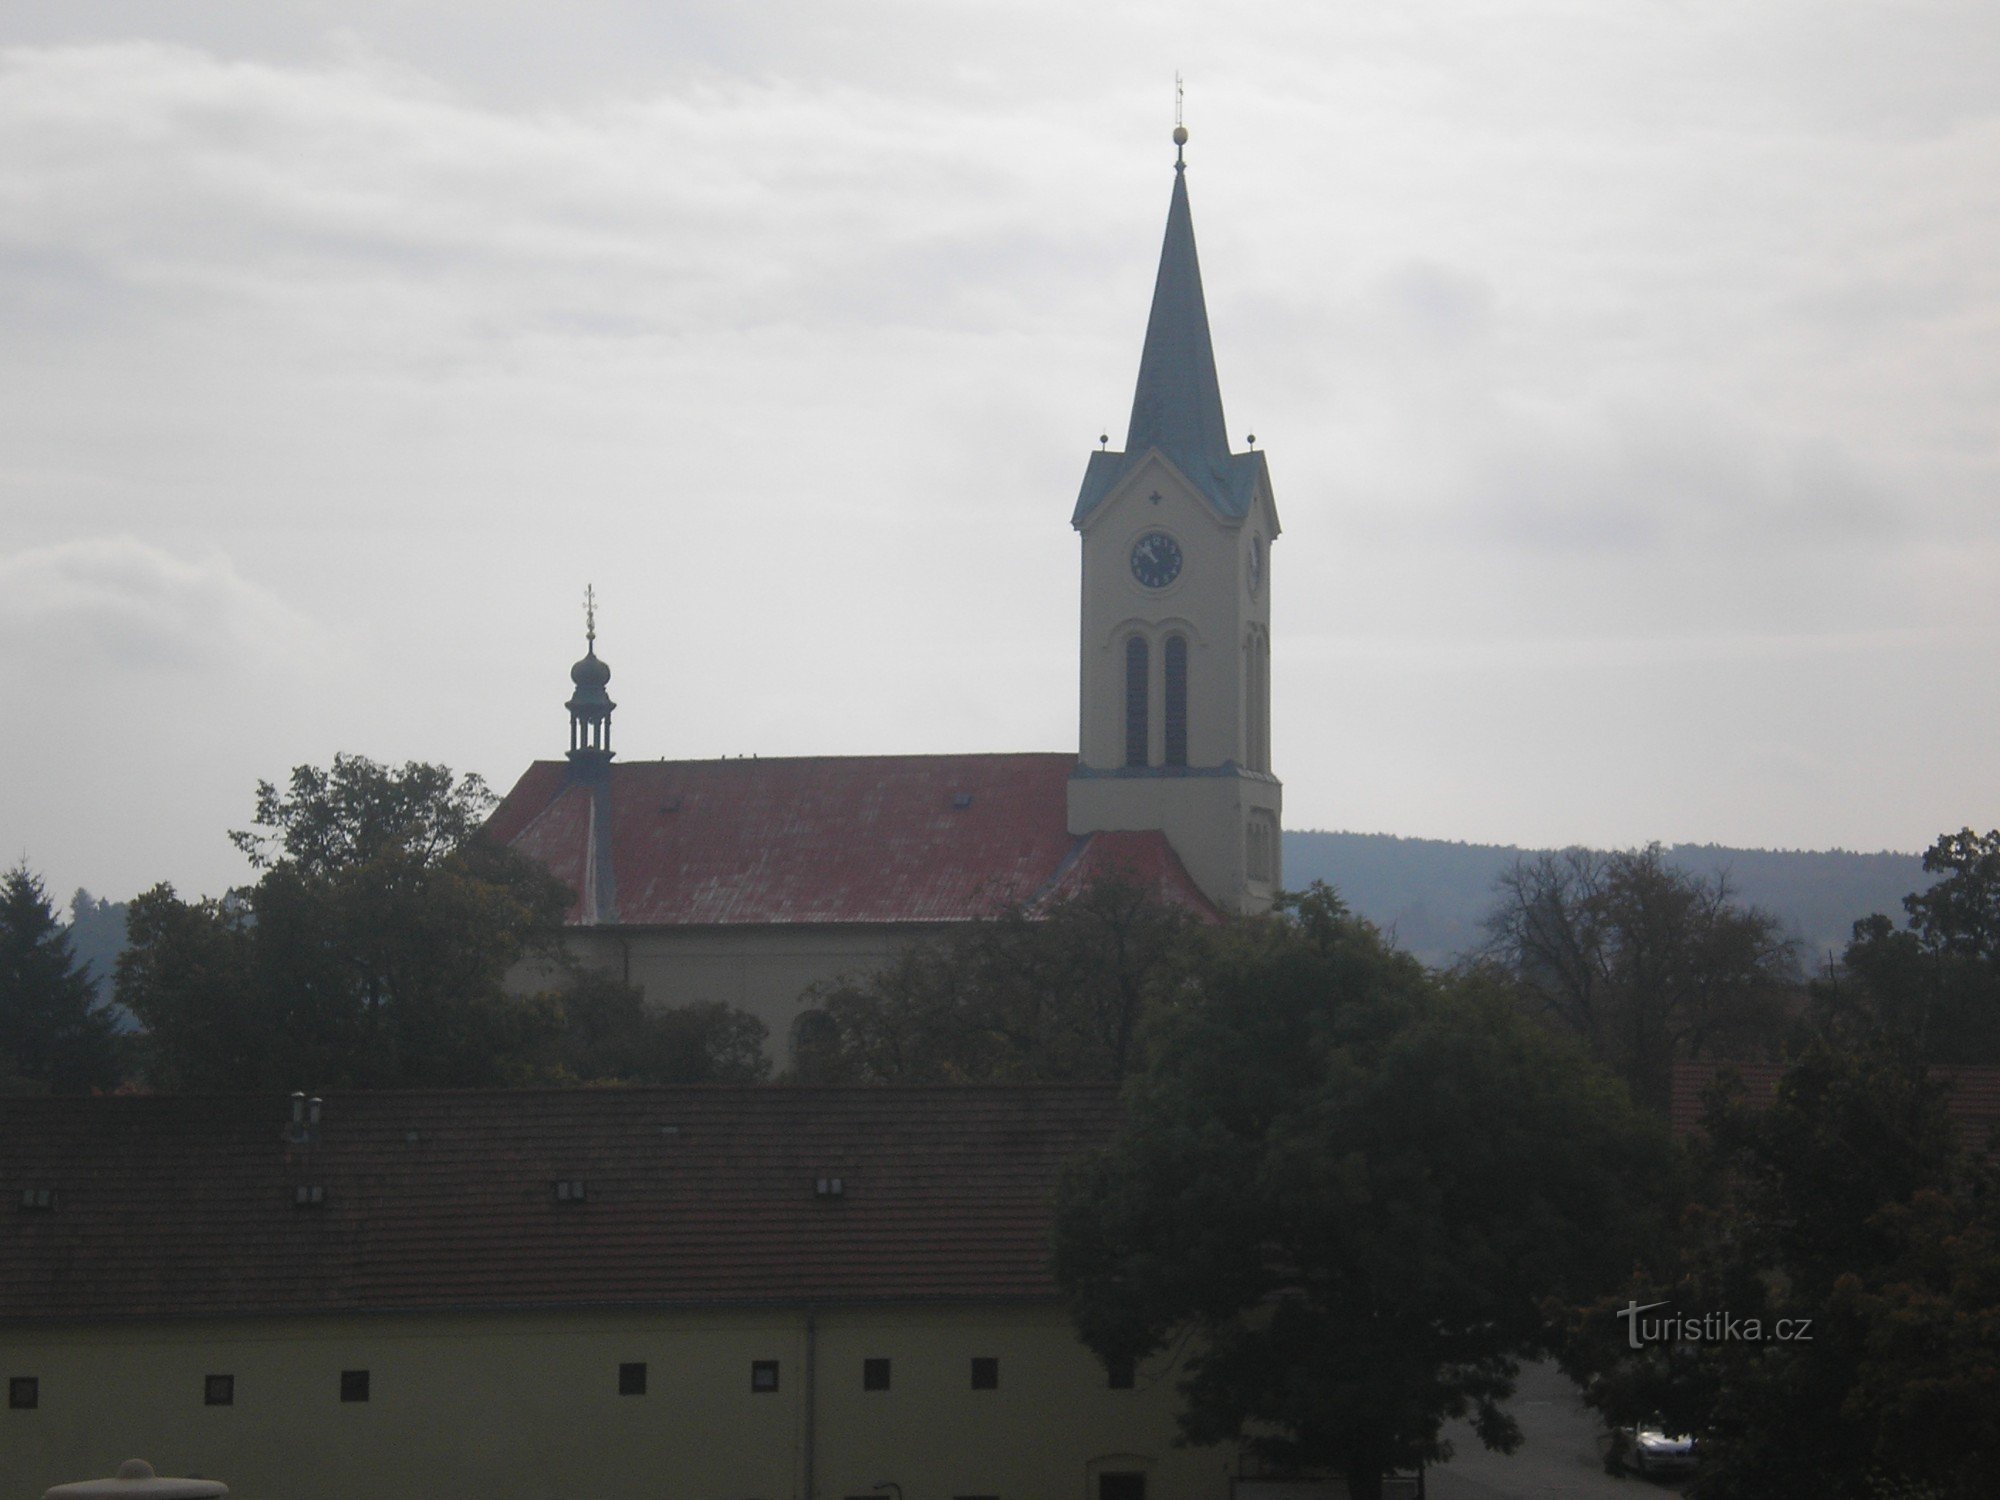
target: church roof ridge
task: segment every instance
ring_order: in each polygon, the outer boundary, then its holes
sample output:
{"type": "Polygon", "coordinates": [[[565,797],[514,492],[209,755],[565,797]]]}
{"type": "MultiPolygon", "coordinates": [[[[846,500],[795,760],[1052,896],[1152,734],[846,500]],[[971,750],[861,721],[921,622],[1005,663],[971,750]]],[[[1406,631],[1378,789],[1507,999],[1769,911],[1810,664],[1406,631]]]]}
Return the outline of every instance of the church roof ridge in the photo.
{"type": "Polygon", "coordinates": [[[570,778],[560,763],[536,761],[487,819],[487,837],[536,858],[578,893],[568,923],[627,927],[960,922],[991,914],[1012,902],[1054,893],[1092,875],[1117,873],[1157,889],[1163,899],[1199,909],[1209,905],[1161,832],[1071,834],[1067,817],[1067,787],[1077,754],[1067,751],[615,762],[591,785],[570,778]],[[589,900],[593,875],[599,900],[589,900]]]}
{"type": "MultiPolygon", "coordinates": [[[[747,765],[810,762],[989,760],[1011,760],[1023,758],[1058,758],[1073,762],[1077,758],[1075,750],[1021,750],[1017,751],[948,751],[805,753],[790,755],[767,755],[751,753],[680,757],[622,758],[619,764],[621,770],[633,770],[650,766],[687,766],[743,763],[747,765]]],[[[543,756],[533,764],[559,766],[562,762],[543,756]]]]}

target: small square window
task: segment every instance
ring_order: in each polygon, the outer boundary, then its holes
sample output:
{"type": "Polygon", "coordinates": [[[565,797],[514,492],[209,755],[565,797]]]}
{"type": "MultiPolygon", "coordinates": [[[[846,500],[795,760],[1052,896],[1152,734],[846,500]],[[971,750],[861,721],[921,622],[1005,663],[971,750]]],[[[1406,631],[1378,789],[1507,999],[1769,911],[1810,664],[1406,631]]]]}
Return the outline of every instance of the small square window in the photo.
{"type": "Polygon", "coordinates": [[[891,1361],[887,1358],[865,1358],[863,1362],[863,1390],[868,1391],[885,1391],[891,1389],[891,1361]]]}
{"type": "Polygon", "coordinates": [[[232,1406],[234,1398],[234,1380],[232,1374],[209,1374],[204,1379],[204,1404],[210,1406],[232,1406]]]}
{"type": "Polygon", "coordinates": [[[754,1393],[773,1393],[779,1391],[779,1362],[774,1360],[753,1361],[751,1376],[751,1388],[754,1393]]]}
{"type": "Polygon", "coordinates": [[[1129,1390],[1134,1388],[1136,1383],[1136,1362],[1131,1357],[1121,1357],[1107,1361],[1108,1388],[1116,1390],[1129,1390]]]}
{"type": "Polygon", "coordinates": [[[15,1410],[33,1410],[39,1406],[39,1385],[37,1376],[16,1376],[9,1379],[9,1408],[15,1410]]]}
{"type": "Polygon", "coordinates": [[[27,1188],[22,1191],[21,1206],[24,1210],[35,1211],[47,1211],[54,1208],[56,1201],[56,1195],[52,1188],[27,1188]]]}
{"type": "Polygon", "coordinates": [[[342,1402],[368,1402],[370,1398],[370,1372],[366,1369],[341,1371],[340,1380],[340,1398],[342,1402]]]}
{"type": "Polygon", "coordinates": [[[646,1395],[648,1368],[646,1362],[624,1362],[618,1366],[618,1393],[622,1396],[641,1396],[646,1395]]]}
{"type": "Polygon", "coordinates": [[[988,1390],[997,1389],[999,1384],[999,1360],[993,1357],[974,1357],[971,1361],[971,1388],[975,1390],[988,1390]]]}

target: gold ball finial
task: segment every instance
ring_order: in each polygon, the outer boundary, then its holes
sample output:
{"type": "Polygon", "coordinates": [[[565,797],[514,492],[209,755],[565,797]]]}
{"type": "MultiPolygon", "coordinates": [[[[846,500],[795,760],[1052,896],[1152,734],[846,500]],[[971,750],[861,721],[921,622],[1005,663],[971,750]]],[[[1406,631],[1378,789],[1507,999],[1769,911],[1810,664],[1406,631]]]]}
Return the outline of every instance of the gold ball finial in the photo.
{"type": "Polygon", "coordinates": [[[1172,138],[1177,147],[1184,146],[1188,139],[1188,132],[1184,125],[1176,125],[1172,134],[1172,138]]]}

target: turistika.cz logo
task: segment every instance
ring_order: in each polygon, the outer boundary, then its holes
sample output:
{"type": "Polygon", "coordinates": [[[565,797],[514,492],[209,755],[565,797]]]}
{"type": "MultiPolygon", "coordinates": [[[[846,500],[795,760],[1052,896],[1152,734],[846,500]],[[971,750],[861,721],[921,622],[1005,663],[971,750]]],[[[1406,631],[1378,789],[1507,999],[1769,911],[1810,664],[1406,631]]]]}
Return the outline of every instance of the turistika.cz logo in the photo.
{"type": "Polygon", "coordinates": [[[1649,1345],[1710,1342],[1811,1341],[1812,1318],[1779,1318],[1767,1326],[1762,1319],[1714,1311],[1698,1315],[1684,1315],[1669,1312],[1652,1317],[1641,1316],[1669,1304],[1664,1301],[1641,1305],[1633,1301],[1615,1315],[1628,1321],[1628,1347],[1637,1350],[1649,1345]]]}

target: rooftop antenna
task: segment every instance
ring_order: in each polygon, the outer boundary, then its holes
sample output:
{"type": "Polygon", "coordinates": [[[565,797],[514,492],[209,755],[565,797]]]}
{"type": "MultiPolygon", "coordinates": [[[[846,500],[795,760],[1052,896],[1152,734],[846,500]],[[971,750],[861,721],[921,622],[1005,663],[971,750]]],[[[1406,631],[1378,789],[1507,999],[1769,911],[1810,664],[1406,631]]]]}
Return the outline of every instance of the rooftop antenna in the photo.
{"type": "Polygon", "coordinates": [[[1184,164],[1183,148],[1189,136],[1183,121],[1183,81],[1182,76],[1177,69],[1175,76],[1175,123],[1173,133],[1173,139],[1176,145],[1176,172],[1184,171],[1184,164]]]}
{"type": "Polygon", "coordinates": [[[587,584],[585,597],[586,611],[587,654],[594,654],[595,620],[594,586],[587,584]]]}

